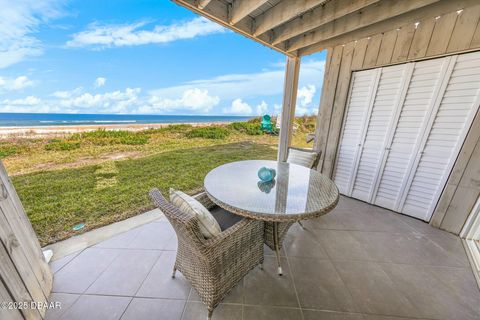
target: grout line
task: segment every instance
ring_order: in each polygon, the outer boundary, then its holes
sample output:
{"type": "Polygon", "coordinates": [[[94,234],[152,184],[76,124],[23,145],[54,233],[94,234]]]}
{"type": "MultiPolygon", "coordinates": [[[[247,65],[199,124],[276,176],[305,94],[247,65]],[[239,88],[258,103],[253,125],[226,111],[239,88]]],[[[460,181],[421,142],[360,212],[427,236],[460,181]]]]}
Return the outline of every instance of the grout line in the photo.
{"type": "Polygon", "coordinates": [[[193,289],[193,287],[191,287],[188,295],[183,308],[180,319],[183,319],[186,311],[187,305],[189,301],[189,299],[193,289]]]}
{"type": "MultiPolygon", "coordinates": [[[[82,249],[76,252],[77,253],[71,253],[76,255],[75,256],[67,262],[64,265],[54,272],[51,273],[55,274],[57,273],[64,268],[80,255],[86,248],[85,248],[83,249],[82,249]]],[[[50,262],[52,263],[56,261],[54,261],[50,262]]],[[[55,260],[57,261],[59,260],[55,260]]],[[[51,271],[51,268],[50,269],[51,271]]]]}
{"type": "Polygon", "coordinates": [[[289,257],[287,251],[285,247],[283,247],[283,248],[285,252],[285,259],[286,259],[289,270],[290,276],[292,280],[292,285],[293,283],[294,290],[298,305],[300,309],[301,317],[302,320],[304,320],[304,316],[298,293],[296,286],[295,281],[293,274],[293,270],[290,263],[289,257]]]}
{"type": "MultiPolygon", "coordinates": [[[[59,318],[60,319],[64,318],[63,317],[68,311],[69,310],[76,304],[79,299],[80,299],[81,295],[77,294],[72,294],[68,293],[69,294],[72,295],[76,295],[77,297],[70,306],[65,309],[61,314],[59,318]]],[[[46,315],[48,314],[45,314],[45,319],[47,318],[46,315]]],[[[63,294],[67,294],[67,293],[63,293],[63,294]]],[[[50,298],[49,301],[50,303],[50,298]]],[[[48,310],[47,311],[48,313],[48,310]]]]}
{"type": "Polygon", "coordinates": [[[156,265],[160,258],[163,254],[163,252],[160,252],[160,253],[151,266],[150,269],[141,283],[138,287],[133,296],[136,297],[137,294],[141,288],[152,271],[155,265],[156,265]]]}
{"type": "Polygon", "coordinates": [[[98,276],[92,282],[81,294],[81,295],[85,294],[88,290],[103,274],[113,263],[118,257],[120,254],[120,250],[118,249],[106,249],[109,250],[113,250],[118,251],[116,255],[112,260],[98,276]]]}
{"type": "Polygon", "coordinates": [[[121,320],[121,319],[129,307],[133,300],[133,297],[131,297],[129,302],[124,310],[118,319],[121,320]]]}

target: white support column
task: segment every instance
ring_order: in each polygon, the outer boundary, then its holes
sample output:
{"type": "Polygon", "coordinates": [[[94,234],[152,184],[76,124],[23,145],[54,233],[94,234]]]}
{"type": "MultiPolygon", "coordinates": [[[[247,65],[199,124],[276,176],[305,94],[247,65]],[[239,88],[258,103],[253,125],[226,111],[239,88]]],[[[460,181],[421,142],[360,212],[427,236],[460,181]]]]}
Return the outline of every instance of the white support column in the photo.
{"type": "Polygon", "coordinates": [[[291,142],[293,124],[295,115],[296,100],[297,96],[298,84],[300,65],[300,58],[296,57],[287,57],[285,74],[284,89],[283,103],[281,117],[281,125],[278,146],[278,161],[286,161],[287,156],[287,152],[291,142]]]}

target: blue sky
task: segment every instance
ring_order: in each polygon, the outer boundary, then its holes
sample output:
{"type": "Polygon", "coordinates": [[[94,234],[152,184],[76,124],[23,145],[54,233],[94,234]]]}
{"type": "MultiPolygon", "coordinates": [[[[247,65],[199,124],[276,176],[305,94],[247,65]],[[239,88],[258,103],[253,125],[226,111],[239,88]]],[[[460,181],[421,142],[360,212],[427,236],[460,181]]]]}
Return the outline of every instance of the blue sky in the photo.
{"type": "MultiPolygon", "coordinates": [[[[0,112],[107,113],[156,114],[248,115],[278,112],[282,99],[285,56],[215,24],[167,0],[68,1],[60,0],[0,0],[0,103],[0,112]]],[[[316,113],[323,76],[325,53],[321,53],[302,59],[297,106],[297,114],[316,113]]]]}

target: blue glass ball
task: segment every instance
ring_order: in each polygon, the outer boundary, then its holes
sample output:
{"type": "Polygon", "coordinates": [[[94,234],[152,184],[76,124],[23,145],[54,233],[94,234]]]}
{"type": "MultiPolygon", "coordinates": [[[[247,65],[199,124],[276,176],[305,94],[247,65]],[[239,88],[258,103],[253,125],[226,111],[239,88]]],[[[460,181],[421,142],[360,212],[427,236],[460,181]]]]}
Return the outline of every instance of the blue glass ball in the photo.
{"type": "Polygon", "coordinates": [[[276,172],[275,170],[270,168],[262,167],[258,172],[258,176],[260,180],[266,182],[271,181],[275,178],[276,174],[276,172]]]}

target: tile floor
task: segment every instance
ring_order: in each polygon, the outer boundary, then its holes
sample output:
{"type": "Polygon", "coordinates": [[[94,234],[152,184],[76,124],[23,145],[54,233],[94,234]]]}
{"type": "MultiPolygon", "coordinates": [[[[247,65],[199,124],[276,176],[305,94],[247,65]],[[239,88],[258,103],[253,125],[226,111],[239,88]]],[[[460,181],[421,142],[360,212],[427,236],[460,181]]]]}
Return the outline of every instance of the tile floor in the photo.
{"type": "MultiPolygon", "coordinates": [[[[257,268],[250,272],[214,312],[214,319],[305,320],[338,320],[465,319],[480,319],[480,294],[462,245],[458,237],[431,227],[423,222],[348,198],[342,198],[336,210],[318,219],[304,222],[305,231],[295,224],[286,238],[282,261],[285,276],[277,277],[275,258],[267,248],[264,271],[257,268]]],[[[170,277],[176,249],[176,237],[168,222],[163,218],[157,221],[126,232],[80,252],[53,262],[51,266],[55,273],[54,286],[51,301],[62,301],[62,308],[48,313],[47,319],[92,320],[206,319],[206,309],[186,280],[179,274],[174,280],[170,277]]]]}

